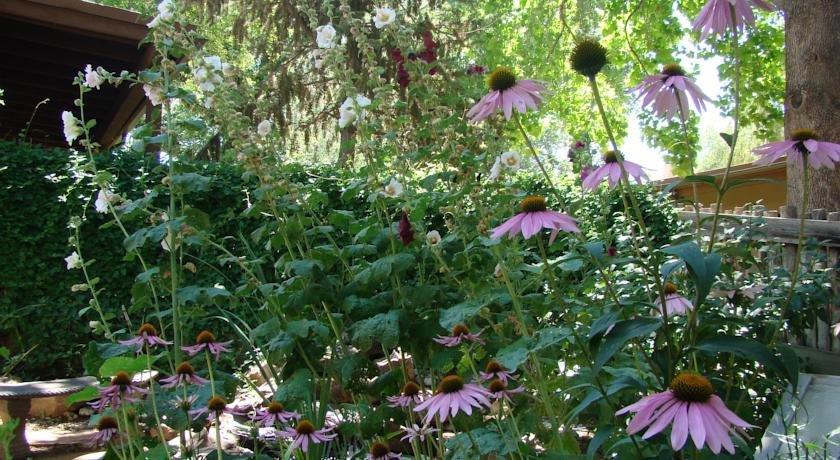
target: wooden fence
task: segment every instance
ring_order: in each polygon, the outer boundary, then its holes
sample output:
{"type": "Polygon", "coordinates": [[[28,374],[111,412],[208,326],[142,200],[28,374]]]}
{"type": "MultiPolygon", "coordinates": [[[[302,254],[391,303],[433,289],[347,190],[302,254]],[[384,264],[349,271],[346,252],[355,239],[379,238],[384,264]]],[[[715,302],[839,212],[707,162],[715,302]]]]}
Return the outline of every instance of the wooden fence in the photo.
{"type": "MultiPolygon", "coordinates": [[[[756,241],[775,243],[780,245],[770,245],[757,251],[756,257],[772,266],[784,265],[789,271],[793,271],[796,248],[798,242],[800,221],[797,206],[783,206],[776,210],[768,210],[759,205],[749,207],[739,207],[721,212],[720,229],[740,227],[746,238],[756,241]]],[[[835,300],[840,293],[840,212],[831,212],[821,209],[815,209],[807,212],[804,230],[805,240],[814,239],[818,242],[819,250],[825,254],[825,261],[819,261],[813,254],[809,257],[803,251],[802,269],[820,270],[831,269],[830,277],[835,300]]],[[[831,324],[818,319],[814,328],[803,336],[792,339],[793,344],[804,346],[815,349],[840,354],[840,340],[832,334],[831,325],[840,321],[840,305],[829,303],[824,307],[831,324]]],[[[703,228],[711,229],[714,208],[701,208],[699,215],[703,228]]],[[[696,222],[698,215],[690,204],[681,210],[680,214],[683,219],[696,222]]],[[[719,234],[727,234],[719,229],[719,234]]]]}

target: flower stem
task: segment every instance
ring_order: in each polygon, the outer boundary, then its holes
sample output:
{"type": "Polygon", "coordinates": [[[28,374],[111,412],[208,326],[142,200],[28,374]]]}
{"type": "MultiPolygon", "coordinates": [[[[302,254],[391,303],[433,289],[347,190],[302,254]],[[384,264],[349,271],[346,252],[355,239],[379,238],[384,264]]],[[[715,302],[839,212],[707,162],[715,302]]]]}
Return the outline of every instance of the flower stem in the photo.
{"type": "Polygon", "coordinates": [[[215,383],[210,355],[209,351],[205,348],[205,358],[210,382],[211,390],[211,397],[216,397],[216,392],[215,383]]]}
{"type": "MultiPolygon", "coordinates": [[[[734,124],[733,133],[729,142],[730,149],[727,163],[718,193],[707,252],[711,252],[714,247],[723,195],[727,186],[732,165],[740,127],[740,99],[741,75],[740,70],[741,62],[739,40],[739,35],[737,27],[733,27],[732,45],[734,64],[734,105],[733,112],[734,124]]],[[[730,5],[732,17],[735,17],[735,7],[730,5]]]]}
{"type": "Polygon", "coordinates": [[[792,270],[790,286],[784,303],[780,311],[780,319],[781,323],[780,327],[775,328],[767,347],[772,347],[775,343],[783,329],[781,326],[786,320],[786,315],[795,292],[795,288],[799,278],[801,267],[800,267],[804,243],[804,239],[806,214],[809,206],[810,184],[810,180],[809,167],[807,161],[807,156],[803,160],[803,183],[802,206],[799,212],[799,232],[792,270]]]}
{"type": "Polygon", "coordinates": [[[167,459],[171,459],[166,439],[165,438],[162,427],[157,406],[154,387],[155,385],[154,377],[151,360],[151,354],[149,344],[144,345],[146,349],[147,367],[149,374],[149,381],[150,397],[152,404],[153,412],[157,428],[157,432],[164,449],[167,459]]]}
{"type": "Polygon", "coordinates": [[[525,141],[527,146],[532,153],[537,164],[545,178],[548,184],[552,189],[556,191],[556,189],[553,184],[552,180],[542,162],[538,153],[523,126],[517,111],[513,112],[515,122],[525,141]]]}

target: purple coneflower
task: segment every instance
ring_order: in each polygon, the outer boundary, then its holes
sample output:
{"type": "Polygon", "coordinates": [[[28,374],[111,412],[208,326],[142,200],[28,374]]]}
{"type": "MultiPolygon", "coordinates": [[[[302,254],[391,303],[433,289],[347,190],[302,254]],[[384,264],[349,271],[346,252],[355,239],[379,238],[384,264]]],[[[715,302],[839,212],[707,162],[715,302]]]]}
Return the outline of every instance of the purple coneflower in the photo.
{"type": "Polygon", "coordinates": [[[455,417],[461,410],[468,415],[472,414],[473,407],[478,408],[482,406],[490,407],[491,403],[489,399],[490,393],[480,385],[467,383],[457,375],[451,375],[443,378],[434,396],[427,399],[415,408],[415,412],[428,411],[423,422],[427,424],[434,420],[437,414],[440,418],[441,423],[449,417],[455,417]]]}
{"type": "Polygon", "coordinates": [[[489,398],[492,400],[498,400],[503,399],[509,402],[511,401],[511,396],[525,391],[524,387],[519,387],[512,389],[508,389],[507,384],[496,378],[495,380],[491,381],[487,388],[490,394],[489,398]]]}
{"type": "Polygon", "coordinates": [[[90,437],[88,444],[89,447],[100,447],[106,445],[117,437],[118,437],[118,423],[115,418],[108,416],[104,416],[99,419],[96,427],[97,431],[90,437]]]}
{"type": "Polygon", "coordinates": [[[752,151],[761,158],[754,163],[760,165],[770,164],[786,154],[797,165],[802,166],[803,158],[807,158],[808,163],[812,168],[817,169],[824,166],[830,169],[834,169],[834,164],[840,162],[840,144],[816,140],[817,136],[813,130],[803,129],[794,132],[789,140],[774,142],[763,145],[752,151]]]}
{"type": "Polygon", "coordinates": [[[147,390],[133,384],[132,378],[127,372],[117,372],[112,379],[110,385],[104,387],[99,390],[99,400],[89,404],[95,410],[100,411],[109,406],[115,410],[122,404],[126,402],[133,402],[137,401],[137,396],[146,394],[147,390]]]}
{"type": "Polygon", "coordinates": [[[685,444],[689,434],[699,450],[706,444],[717,455],[723,446],[731,455],[736,452],[729,434],[736,429],[742,430],[753,427],[727,408],[721,398],[714,394],[714,387],[705,377],[691,373],[681,373],[673,379],[668,390],[648,396],[633,404],[618,411],[616,416],[630,412],[637,413],[627,428],[629,434],[634,434],[649,426],[642,438],[647,439],[664,430],[668,425],[672,425],[670,441],[673,449],[679,451],[685,444]]]}
{"type": "MultiPolygon", "coordinates": [[[[677,315],[683,315],[687,314],[689,310],[693,309],[693,304],[687,299],[678,294],[676,285],[667,281],[663,287],[665,300],[665,310],[668,316],[677,315]]],[[[657,298],[655,302],[660,312],[662,311],[661,303],[661,299],[657,298]]]]}
{"type": "Polygon", "coordinates": [[[468,327],[463,324],[459,324],[453,327],[452,334],[451,336],[441,336],[439,335],[435,338],[433,340],[438,343],[448,347],[455,347],[466,341],[475,343],[484,344],[484,340],[480,338],[480,333],[476,334],[470,333],[468,327]]]}
{"type": "Polygon", "coordinates": [[[176,374],[174,375],[160,380],[163,388],[173,388],[179,385],[202,385],[208,382],[208,380],[196,375],[193,366],[186,362],[182,362],[176,369],[176,374]]]}
{"type": "Polygon", "coordinates": [[[642,107],[649,106],[660,116],[666,119],[678,114],[684,122],[687,118],[689,107],[689,96],[697,112],[702,112],[706,110],[705,101],[711,101],[693,81],[687,77],[685,71],[677,64],[669,64],[664,66],[661,73],[645,77],[641,83],[632,90],[638,92],[638,97],[642,98],[642,107]]]}
{"type": "Polygon", "coordinates": [[[518,375],[508,372],[497,360],[493,359],[486,365],[484,372],[480,372],[480,377],[481,381],[485,381],[497,379],[503,382],[501,383],[507,384],[509,379],[516,379],[518,375]]]}
{"type": "Polygon", "coordinates": [[[753,25],[756,20],[751,7],[757,7],[771,12],[776,8],[770,3],[763,0],[710,0],[703,8],[692,25],[695,31],[700,31],[702,40],[709,35],[723,35],[728,28],[733,27],[740,31],[744,26],[744,24],[753,25]]]}
{"type": "Polygon", "coordinates": [[[136,337],[128,340],[120,340],[119,343],[123,345],[136,347],[138,352],[142,350],[144,346],[153,347],[159,345],[171,345],[173,342],[168,342],[158,337],[156,329],[152,324],[144,323],[139,329],[136,337]]]}
{"type": "MultiPolygon", "coordinates": [[[[596,188],[605,177],[607,177],[610,187],[615,187],[621,179],[622,174],[619,162],[619,154],[614,151],[609,151],[604,154],[604,164],[593,171],[582,183],[582,187],[592,190],[596,188]]],[[[641,165],[625,160],[624,159],[621,163],[629,177],[633,177],[640,184],[643,178],[648,178],[641,165]]]]}
{"type": "Polygon", "coordinates": [[[406,433],[401,439],[401,441],[405,441],[414,442],[414,441],[425,442],[427,436],[431,437],[431,435],[439,430],[436,428],[431,427],[427,424],[425,424],[421,427],[416,424],[412,424],[410,427],[402,426],[401,427],[406,433]]]}
{"type": "Polygon", "coordinates": [[[366,456],[366,460],[381,460],[400,459],[402,456],[396,453],[392,453],[391,450],[387,444],[383,442],[374,442],[371,446],[368,455],[366,456]]]}
{"type": "Polygon", "coordinates": [[[181,409],[186,412],[188,412],[191,410],[198,398],[197,394],[193,394],[188,396],[182,396],[180,395],[176,396],[173,402],[173,406],[181,409]]]}
{"type": "Polygon", "coordinates": [[[277,423],[287,423],[293,420],[297,420],[302,417],[299,413],[292,411],[287,411],[282,403],[275,401],[271,401],[267,407],[259,409],[254,416],[254,420],[267,427],[273,426],[277,423]]]}
{"type": "Polygon", "coordinates": [[[421,391],[420,387],[416,383],[408,381],[405,385],[399,395],[395,396],[388,396],[387,399],[390,407],[407,407],[410,405],[416,405],[422,402],[421,391]]]}
{"type": "Polygon", "coordinates": [[[497,67],[487,78],[490,93],[483,96],[479,102],[468,111],[467,116],[472,122],[479,122],[489,117],[501,109],[506,119],[510,119],[514,108],[520,113],[525,113],[527,109],[536,110],[543,99],[541,93],[546,89],[542,83],[532,80],[517,80],[515,73],[509,67],[497,67]]]}
{"type": "Polygon", "coordinates": [[[543,229],[551,229],[551,234],[549,240],[549,244],[553,243],[560,231],[579,232],[575,219],[563,213],[547,209],[545,197],[533,195],[525,197],[520,204],[522,211],[492,230],[491,238],[497,239],[507,234],[510,239],[521,233],[526,240],[543,229]]]}
{"type": "Polygon", "coordinates": [[[308,452],[309,444],[317,444],[329,441],[335,438],[337,434],[331,432],[332,428],[324,428],[317,431],[313,424],[307,420],[301,420],[296,427],[289,427],[279,432],[278,434],[293,441],[290,447],[293,450],[299,447],[304,452],[308,452]]]}
{"type": "Polygon", "coordinates": [[[182,347],[182,350],[189,354],[190,356],[194,356],[202,351],[206,349],[215,356],[216,360],[218,360],[222,352],[230,352],[231,350],[227,348],[233,341],[221,342],[217,342],[215,336],[211,332],[204,330],[197,335],[196,341],[196,345],[182,347]]]}
{"type": "Polygon", "coordinates": [[[210,398],[206,406],[197,409],[189,410],[189,416],[197,418],[206,413],[208,421],[216,421],[222,413],[227,413],[233,415],[244,415],[243,411],[236,407],[229,407],[225,399],[218,395],[210,398]]]}

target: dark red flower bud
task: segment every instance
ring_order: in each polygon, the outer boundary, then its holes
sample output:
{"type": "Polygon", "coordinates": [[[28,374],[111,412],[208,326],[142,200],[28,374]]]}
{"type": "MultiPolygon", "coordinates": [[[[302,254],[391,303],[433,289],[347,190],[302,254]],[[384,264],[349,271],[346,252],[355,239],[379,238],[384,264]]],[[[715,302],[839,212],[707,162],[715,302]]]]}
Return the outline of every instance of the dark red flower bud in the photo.
{"type": "Polygon", "coordinates": [[[408,246],[414,239],[414,235],[411,223],[406,212],[402,212],[402,217],[399,223],[398,230],[399,236],[404,246],[408,246]]]}

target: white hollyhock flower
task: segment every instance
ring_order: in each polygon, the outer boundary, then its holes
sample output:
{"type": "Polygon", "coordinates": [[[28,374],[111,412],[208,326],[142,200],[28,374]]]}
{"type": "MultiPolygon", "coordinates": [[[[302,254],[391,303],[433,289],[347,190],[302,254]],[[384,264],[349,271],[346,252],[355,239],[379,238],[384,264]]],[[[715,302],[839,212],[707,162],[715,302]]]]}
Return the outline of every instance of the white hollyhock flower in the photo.
{"type": "Polygon", "coordinates": [[[270,133],[271,129],[271,121],[266,119],[260,122],[257,127],[257,132],[259,136],[264,137],[265,137],[270,133]]]}
{"type": "Polygon", "coordinates": [[[333,26],[329,24],[323,25],[316,28],[316,42],[319,48],[326,49],[334,47],[337,33],[333,26]]]}
{"type": "Polygon", "coordinates": [[[173,236],[171,232],[167,230],[167,234],[161,241],[161,246],[165,251],[170,252],[173,247],[176,249],[178,248],[179,244],[176,240],[173,246],[173,236]]]}
{"type": "Polygon", "coordinates": [[[89,290],[89,286],[86,284],[75,284],[71,286],[71,292],[83,292],[89,290]]]}
{"type": "Polygon", "coordinates": [[[313,60],[313,64],[316,69],[321,69],[324,63],[324,59],[326,55],[326,50],[320,49],[315,49],[311,51],[311,55],[313,60]]]}
{"type": "Polygon", "coordinates": [[[350,124],[355,123],[359,120],[363,120],[366,112],[363,108],[368,106],[372,103],[370,99],[362,95],[358,95],[354,97],[347,97],[339,108],[339,127],[343,128],[350,124]]]}
{"type": "Polygon", "coordinates": [[[68,143],[72,145],[73,141],[82,135],[84,131],[80,121],[69,111],[63,111],[61,116],[63,123],[63,129],[64,135],[68,143]]]}
{"type": "Polygon", "coordinates": [[[832,331],[835,336],[840,336],[840,321],[832,326],[832,331]]]}
{"type": "Polygon", "coordinates": [[[508,151],[501,154],[501,163],[507,168],[512,171],[518,171],[522,164],[522,156],[517,152],[508,151]]]}
{"type": "Polygon", "coordinates": [[[493,273],[495,278],[501,278],[503,275],[503,268],[501,264],[497,264],[494,269],[494,273],[493,273]]]}
{"type": "Polygon", "coordinates": [[[384,187],[384,194],[389,197],[396,197],[400,196],[403,192],[403,186],[393,177],[390,182],[384,187]]]}
{"type": "Polygon", "coordinates": [[[220,57],[215,55],[211,56],[205,56],[203,59],[205,64],[213,70],[218,71],[223,71],[223,64],[220,57]]]}
{"type": "Polygon", "coordinates": [[[111,193],[101,188],[95,201],[95,210],[100,213],[105,213],[109,212],[108,205],[109,203],[113,204],[121,199],[119,195],[111,193]]]}
{"type": "Polygon", "coordinates": [[[497,181],[501,174],[501,160],[497,157],[492,167],[491,168],[489,178],[492,181],[497,181]]]}
{"type": "Polygon", "coordinates": [[[100,89],[100,85],[104,83],[104,78],[100,74],[98,69],[93,69],[92,65],[88,64],[85,68],[85,86],[99,90],[100,89]]]}
{"type": "Polygon", "coordinates": [[[435,246],[439,244],[441,240],[441,236],[439,232],[436,230],[432,230],[427,233],[426,237],[426,241],[429,246],[435,246]]]}
{"type": "Polygon", "coordinates": [[[163,103],[165,99],[165,95],[164,91],[160,88],[152,86],[148,84],[144,84],[143,87],[146,96],[154,106],[159,105],[163,103]]]}
{"type": "Polygon", "coordinates": [[[82,267],[82,260],[79,254],[75,251],[64,259],[66,263],[67,270],[76,269],[82,267]]]}
{"type": "Polygon", "coordinates": [[[159,19],[167,21],[173,19],[174,13],[174,6],[172,0],[164,0],[158,5],[157,9],[159,13],[159,19]]]}
{"type": "Polygon", "coordinates": [[[380,29],[393,23],[396,19],[396,12],[391,8],[385,7],[380,8],[375,8],[373,17],[374,25],[376,28],[380,29]]]}

